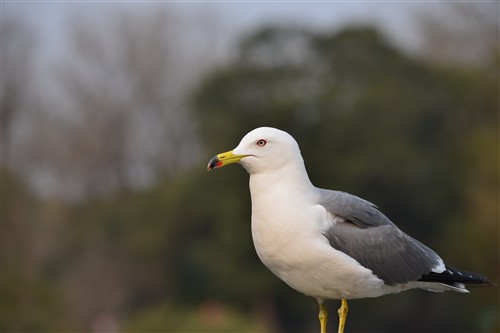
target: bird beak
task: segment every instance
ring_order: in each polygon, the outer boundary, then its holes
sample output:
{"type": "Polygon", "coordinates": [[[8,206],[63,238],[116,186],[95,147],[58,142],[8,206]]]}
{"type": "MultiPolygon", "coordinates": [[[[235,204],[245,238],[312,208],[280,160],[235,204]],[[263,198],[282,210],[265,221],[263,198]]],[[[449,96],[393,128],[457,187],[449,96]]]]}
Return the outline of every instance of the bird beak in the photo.
{"type": "Polygon", "coordinates": [[[219,154],[215,156],[210,160],[208,164],[207,169],[209,171],[213,169],[220,168],[226,165],[240,162],[241,159],[247,156],[248,155],[243,155],[235,154],[234,155],[233,151],[234,150],[219,154]]]}

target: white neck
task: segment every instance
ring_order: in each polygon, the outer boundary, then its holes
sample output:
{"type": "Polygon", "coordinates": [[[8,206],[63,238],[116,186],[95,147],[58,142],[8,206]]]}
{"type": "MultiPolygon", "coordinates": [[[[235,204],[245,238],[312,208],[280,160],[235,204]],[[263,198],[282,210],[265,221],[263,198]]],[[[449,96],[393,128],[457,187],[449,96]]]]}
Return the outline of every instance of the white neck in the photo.
{"type": "Polygon", "coordinates": [[[252,198],[252,204],[256,204],[256,199],[268,200],[272,199],[274,195],[287,196],[298,195],[307,196],[311,195],[315,189],[309,178],[303,162],[299,163],[291,164],[274,171],[268,172],[263,172],[250,174],[250,190],[252,198]]]}

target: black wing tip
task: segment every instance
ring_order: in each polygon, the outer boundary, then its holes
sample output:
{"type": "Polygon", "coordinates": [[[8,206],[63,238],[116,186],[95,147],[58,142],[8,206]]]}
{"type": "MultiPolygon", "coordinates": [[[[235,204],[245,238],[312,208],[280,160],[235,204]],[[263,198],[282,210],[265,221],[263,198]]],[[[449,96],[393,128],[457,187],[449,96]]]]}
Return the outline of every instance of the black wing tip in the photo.
{"type": "Polygon", "coordinates": [[[445,272],[439,273],[431,272],[422,276],[418,281],[427,282],[437,282],[452,285],[459,283],[467,287],[495,287],[498,285],[495,283],[490,281],[485,277],[479,274],[471,272],[461,270],[451,267],[446,266],[445,272]]]}

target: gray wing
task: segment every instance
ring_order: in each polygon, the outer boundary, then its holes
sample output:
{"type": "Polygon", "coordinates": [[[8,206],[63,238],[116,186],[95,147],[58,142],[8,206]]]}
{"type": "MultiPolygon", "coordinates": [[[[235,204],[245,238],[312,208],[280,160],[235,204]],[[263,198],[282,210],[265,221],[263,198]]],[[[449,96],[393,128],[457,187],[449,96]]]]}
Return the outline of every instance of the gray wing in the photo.
{"type": "Polygon", "coordinates": [[[332,247],[345,253],[355,259],[362,265],[369,269],[388,285],[400,284],[418,280],[425,274],[442,265],[442,260],[436,253],[423,244],[407,235],[399,229],[371,203],[358,197],[343,192],[324,190],[320,190],[320,204],[335,218],[335,222],[325,231],[325,235],[332,247]]]}

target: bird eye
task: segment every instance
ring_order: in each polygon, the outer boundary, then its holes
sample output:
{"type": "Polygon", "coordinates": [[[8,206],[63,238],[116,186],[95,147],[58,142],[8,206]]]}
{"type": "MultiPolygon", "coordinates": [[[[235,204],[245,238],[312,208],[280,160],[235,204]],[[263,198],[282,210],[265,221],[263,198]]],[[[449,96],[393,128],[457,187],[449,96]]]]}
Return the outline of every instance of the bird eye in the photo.
{"type": "Polygon", "coordinates": [[[267,141],[263,139],[261,139],[257,141],[256,144],[257,146],[262,147],[266,145],[267,143],[267,141]]]}

